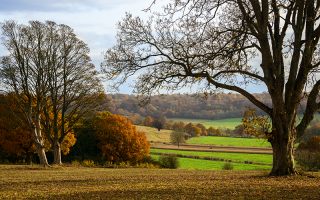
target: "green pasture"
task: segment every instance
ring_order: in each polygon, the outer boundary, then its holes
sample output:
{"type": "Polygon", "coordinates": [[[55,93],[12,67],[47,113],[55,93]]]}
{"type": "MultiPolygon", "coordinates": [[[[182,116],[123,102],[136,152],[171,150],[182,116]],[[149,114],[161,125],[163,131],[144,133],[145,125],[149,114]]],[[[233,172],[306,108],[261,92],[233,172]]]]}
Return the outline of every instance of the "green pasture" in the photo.
{"type": "Polygon", "coordinates": [[[234,161],[239,161],[244,162],[245,160],[249,160],[254,162],[257,163],[272,164],[273,162],[273,156],[269,154],[255,154],[235,153],[230,153],[214,152],[210,152],[190,151],[171,150],[163,149],[150,149],[150,152],[154,152],[171,153],[186,155],[197,155],[201,157],[208,156],[217,157],[219,158],[230,159],[234,161]]]}
{"type": "MultiPolygon", "coordinates": [[[[192,144],[210,144],[214,145],[233,146],[237,146],[256,147],[271,147],[271,144],[264,139],[250,138],[238,138],[226,137],[210,136],[206,136],[204,137],[200,137],[194,138],[187,140],[187,143],[192,144]]],[[[296,148],[298,145],[298,143],[296,143],[295,146],[296,148]]]]}
{"type": "Polygon", "coordinates": [[[232,146],[236,146],[255,147],[271,147],[271,144],[264,139],[250,138],[238,138],[226,137],[210,136],[206,136],[204,137],[200,137],[194,138],[187,140],[187,143],[192,144],[210,144],[215,145],[232,146]]]}
{"type": "MultiPolygon", "coordinates": [[[[180,158],[179,156],[180,166],[180,168],[190,169],[207,170],[222,170],[222,166],[227,162],[219,161],[215,161],[196,159],[184,158],[180,158]]],[[[246,164],[238,163],[230,163],[234,166],[234,170],[271,170],[272,166],[260,165],[246,164]]],[[[149,155],[153,158],[158,160],[159,156],[160,155],[151,155],[153,154],[149,155]]]]}
{"type": "Polygon", "coordinates": [[[203,123],[204,127],[205,125],[207,129],[208,128],[211,126],[212,126],[216,128],[225,129],[230,128],[228,129],[234,130],[236,126],[240,125],[241,123],[242,118],[227,118],[229,119],[216,120],[203,123]]]}
{"type": "Polygon", "coordinates": [[[196,125],[196,124],[200,123],[203,124],[207,122],[209,122],[212,120],[204,119],[196,119],[180,118],[168,118],[169,121],[178,122],[182,121],[183,122],[186,124],[190,123],[190,122],[196,125]]]}

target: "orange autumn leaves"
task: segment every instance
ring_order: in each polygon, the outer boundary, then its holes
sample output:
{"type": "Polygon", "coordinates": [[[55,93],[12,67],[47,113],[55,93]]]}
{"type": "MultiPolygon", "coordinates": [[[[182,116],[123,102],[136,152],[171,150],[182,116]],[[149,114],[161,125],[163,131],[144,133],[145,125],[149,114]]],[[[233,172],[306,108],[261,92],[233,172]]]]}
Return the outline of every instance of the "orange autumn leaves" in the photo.
{"type": "MultiPolygon", "coordinates": [[[[15,102],[13,98],[9,98],[9,96],[4,95],[0,95],[0,150],[5,152],[9,154],[13,154],[17,156],[25,157],[28,152],[32,153],[36,153],[37,151],[34,144],[31,132],[28,128],[28,124],[26,120],[19,111],[20,109],[15,102]],[[12,113],[12,110],[20,120],[25,119],[25,120],[20,121],[26,125],[24,126],[16,119],[12,113]],[[9,109],[8,104],[10,107],[9,109]]],[[[74,145],[76,140],[73,133],[69,133],[62,144],[61,149],[64,156],[70,152],[70,147],[74,145]]],[[[45,151],[49,151],[51,149],[51,145],[47,139],[45,134],[42,134],[45,140],[45,151]]]]}
{"type": "Polygon", "coordinates": [[[140,161],[144,155],[149,155],[151,143],[147,141],[146,135],[143,132],[137,131],[136,127],[132,125],[130,121],[123,117],[119,115],[105,115],[102,113],[96,117],[96,121],[97,135],[99,140],[98,147],[101,149],[102,159],[117,162],[127,161],[136,162],[140,161]]]}

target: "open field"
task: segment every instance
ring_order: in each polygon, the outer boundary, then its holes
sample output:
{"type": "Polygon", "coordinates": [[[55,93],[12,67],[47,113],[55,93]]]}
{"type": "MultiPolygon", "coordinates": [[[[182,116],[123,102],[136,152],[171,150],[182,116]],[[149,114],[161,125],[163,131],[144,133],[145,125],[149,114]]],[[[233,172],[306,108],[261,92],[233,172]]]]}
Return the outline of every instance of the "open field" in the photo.
{"type": "Polygon", "coordinates": [[[218,128],[220,127],[222,129],[229,128],[233,130],[234,130],[236,126],[240,125],[241,123],[242,118],[230,118],[226,119],[210,121],[202,124],[208,128],[211,126],[216,127],[214,128],[218,128]]]}
{"type": "Polygon", "coordinates": [[[303,176],[272,177],[266,176],[268,171],[241,171],[236,170],[230,171],[217,170],[159,169],[133,168],[120,169],[56,167],[48,169],[38,168],[29,168],[25,166],[6,166],[0,165],[0,199],[95,199],[93,198],[102,199],[320,199],[320,193],[319,187],[320,181],[320,173],[308,173],[316,178],[310,178],[303,176]]]}
{"type": "Polygon", "coordinates": [[[196,124],[201,123],[203,124],[204,123],[212,121],[213,120],[203,119],[196,119],[180,118],[168,118],[169,121],[179,122],[181,121],[185,123],[186,125],[191,122],[192,123],[196,125],[196,124]]]}
{"type": "Polygon", "coordinates": [[[173,153],[185,155],[198,155],[202,157],[207,156],[217,157],[221,158],[230,159],[234,161],[240,161],[244,162],[246,160],[250,160],[257,163],[272,164],[273,160],[273,156],[272,155],[264,154],[253,154],[233,153],[227,153],[213,152],[209,152],[189,151],[169,150],[165,149],[150,149],[150,152],[154,152],[173,153]]]}
{"type": "Polygon", "coordinates": [[[237,146],[256,147],[271,147],[271,144],[264,139],[248,138],[241,138],[223,137],[211,136],[207,136],[205,137],[201,137],[193,138],[188,140],[187,143],[192,144],[209,144],[216,145],[233,146],[237,146]]]}
{"type": "MultiPolygon", "coordinates": [[[[208,136],[204,137],[200,137],[194,138],[187,140],[187,143],[192,144],[209,144],[216,145],[233,146],[237,146],[256,147],[271,147],[271,144],[264,139],[250,138],[241,138],[223,137],[211,136],[208,136]]],[[[296,148],[298,145],[298,143],[296,143],[295,146],[296,148]]]]}
{"type": "Polygon", "coordinates": [[[172,130],[169,130],[161,129],[159,132],[156,128],[144,126],[138,126],[136,125],[138,131],[144,132],[146,135],[148,141],[166,142],[170,142],[170,135],[172,132],[172,130]]]}
{"type": "MultiPolygon", "coordinates": [[[[209,170],[222,170],[222,166],[227,162],[222,161],[218,161],[206,160],[199,159],[185,158],[179,157],[180,167],[180,168],[187,169],[209,170]]],[[[247,164],[241,163],[230,163],[232,164],[234,168],[233,170],[269,170],[269,172],[272,168],[272,166],[262,165],[247,164]]],[[[151,154],[150,156],[155,159],[158,159],[160,155],[155,155],[151,154]]]]}

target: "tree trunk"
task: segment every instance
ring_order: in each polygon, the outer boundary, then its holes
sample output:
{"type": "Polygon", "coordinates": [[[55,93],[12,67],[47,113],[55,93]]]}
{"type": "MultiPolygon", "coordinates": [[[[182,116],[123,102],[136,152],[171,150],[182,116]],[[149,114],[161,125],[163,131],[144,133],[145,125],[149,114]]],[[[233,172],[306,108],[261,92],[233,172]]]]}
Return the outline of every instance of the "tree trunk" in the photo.
{"type": "Polygon", "coordinates": [[[37,149],[38,155],[39,155],[40,165],[41,165],[45,166],[43,167],[50,166],[47,161],[46,155],[45,153],[45,149],[44,145],[41,144],[36,142],[35,145],[37,149]]]}
{"type": "Polygon", "coordinates": [[[294,147],[295,141],[296,143],[295,137],[290,137],[290,136],[294,135],[292,133],[288,133],[284,135],[289,135],[289,137],[285,137],[281,134],[276,134],[275,133],[274,138],[271,142],[271,143],[273,150],[273,167],[270,173],[270,175],[274,176],[291,175],[297,175],[298,173],[295,166],[293,154],[294,147]]]}
{"type": "Polygon", "coordinates": [[[26,156],[26,161],[27,165],[32,165],[32,154],[34,153],[30,152],[27,151],[26,156]]]}
{"type": "Polygon", "coordinates": [[[61,146],[57,140],[56,142],[54,142],[53,148],[54,160],[53,164],[61,165],[62,164],[61,157],[61,146]]]}

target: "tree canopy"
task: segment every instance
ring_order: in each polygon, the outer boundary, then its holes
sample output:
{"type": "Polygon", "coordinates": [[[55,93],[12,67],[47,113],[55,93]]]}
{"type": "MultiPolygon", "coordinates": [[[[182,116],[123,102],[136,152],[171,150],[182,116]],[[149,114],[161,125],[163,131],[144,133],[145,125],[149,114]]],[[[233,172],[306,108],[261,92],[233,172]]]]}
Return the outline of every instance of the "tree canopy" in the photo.
{"type": "MultiPolygon", "coordinates": [[[[312,120],[315,112],[320,109],[320,104],[317,100],[320,88],[320,82],[316,75],[320,62],[318,42],[320,36],[319,15],[320,2],[315,0],[299,1],[282,0],[284,1],[268,0],[255,1],[247,0],[218,0],[208,1],[186,0],[171,0],[161,13],[153,13],[147,22],[128,13],[124,19],[118,23],[117,43],[104,53],[105,60],[102,64],[103,70],[111,80],[115,80],[115,88],[124,82],[129,77],[137,72],[141,72],[136,82],[134,91],[147,97],[142,103],[146,102],[151,95],[158,92],[162,89],[172,91],[190,85],[199,84],[199,92],[205,95],[218,93],[224,89],[235,91],[246,97],[256,106],[269,115],[272,122],[272,130],[264,132],[268,137],[273,149],[273,167],[270,174],[275,175],[297,174],[294,162],[293,153],[294,144],[301,137],[312,120]],[[272,106],[267,105],[248,92],[244,87],[249,84],[264,84],[267,88],[272,100],[272,106]],[[301,123],[297,126],[296,121],[299,105],[302,99],[306,99],[307,103],[301,123]],[[259,61],[259,65],[250,65],[254,58],[259,61]]],[[[152,6],[145,10],[151,10],[152,6]]]]}

